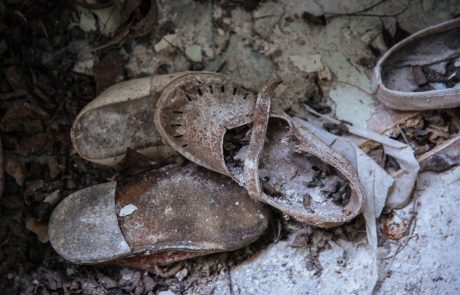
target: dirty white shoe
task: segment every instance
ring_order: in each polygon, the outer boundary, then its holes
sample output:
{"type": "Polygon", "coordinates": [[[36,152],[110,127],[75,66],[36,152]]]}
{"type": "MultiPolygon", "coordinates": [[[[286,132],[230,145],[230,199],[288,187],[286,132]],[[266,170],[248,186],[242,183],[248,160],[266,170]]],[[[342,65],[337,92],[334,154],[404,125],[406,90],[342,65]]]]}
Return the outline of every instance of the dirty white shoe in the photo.
{"type": "Polygon", "coordinates": [[[460,17],[434,26],[429,27],[414,34],[396,44],[381,57],[374,70],[374,90],[378,98],[384,105],[397,110],[426,110],[452,108],[460,106],[460,17]]]}
{"type": "Polygon", "coordinates": [[[164,144],[153,123],[153,116],[156,100],[163,88],[173,80],[188,73],[186,72],[174,74],[162,75],[137,79],[123,82],[113,85],[103,92],[80,111],[73,124],[71,131],[71,139],[75,150],[84,159],[97,163],[109,166],[115,165],[121,161],[125,155],[128,148],[134,149],[154,160],[160,160],[172,155],[176,152],[164,144]]]}

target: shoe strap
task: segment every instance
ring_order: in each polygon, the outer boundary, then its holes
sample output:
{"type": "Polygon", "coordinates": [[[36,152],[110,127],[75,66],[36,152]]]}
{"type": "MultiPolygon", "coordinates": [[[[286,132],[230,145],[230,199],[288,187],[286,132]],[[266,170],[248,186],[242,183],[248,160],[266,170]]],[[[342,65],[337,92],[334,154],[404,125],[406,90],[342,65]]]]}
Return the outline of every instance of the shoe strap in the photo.
{"type": "Polygon", "coordinates": [[[259,168],[258,170],[260,154],[263,148],[270,116],[271,102],[271,97],[273,92],[282,81],[277,80],[271,82],[266,85],[259,91],[253,113],[252,128],[250,140],[244,163],[244,185],[250,196],[256,199],[260,200],[263,193],[260,183],[259,176],[259,168]]]}

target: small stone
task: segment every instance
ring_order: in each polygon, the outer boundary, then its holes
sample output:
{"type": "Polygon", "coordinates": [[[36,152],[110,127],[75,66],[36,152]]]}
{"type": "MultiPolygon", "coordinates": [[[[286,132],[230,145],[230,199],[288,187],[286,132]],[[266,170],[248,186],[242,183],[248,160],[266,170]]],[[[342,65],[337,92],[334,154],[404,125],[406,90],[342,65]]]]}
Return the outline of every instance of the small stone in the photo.
{"type": "Polygon", "coordinates": [[[324,68],[323,64],[321,60],[321,54],[314,54],[310,55],[300,55],[290,56],[289,58],[296,67],[300,70],[304,72],[309,73],[318,72],[324,70],[324,68]]]}
{"type": "Polygon", "coordinates": [[[309,242],[309,237],[305,234],[299,234],[295,236],[290,245],[291,247],[296,248],[302,248],[307,246],[309,242]]]}
{"type": "Polygon", "coordinates": [[[24,184],[25,176],[27,172],[24,166],[21,164],[13,160],[9,159],[8,159],[5,166],[5,172],[9,175],[13,177],[18,185],[21,186],[24,184]]]}
{"type": "Polygon", "coordinates": [[[175,277],[180,281],[183,281],[186,277],[188,274],[188,270],[189,269],[185,268],[176,273],[175,277]]]}
{"type": "Polygon", "coordinates": [[[430,86],[434,88],[436,90],[442,90],[447,88],[447,86],[443,83],[430,83],[430,86]]]}
{"type": "Polygon", "coordinates": [[[417,85],[422,85],[426,83],[427,83],[427,79],[424,73],[423,72],[422,68],[420,66],[416,66],[412,68],[412,72],[413,72],[414,79],[417,85]]]}
{"type": "Polygon", "coordinates": [[[443,75],[446,73],[446,68],[447,62],[441,62],[439,63],[438,63],[428,66],[428,68],[439,73],[443,75]]]}
{"type": "Polygon", "coordinates": [[[111,289],[117,287],[117,282],[115,281],[111,278],[100,272],[98,272],[97,275],[98,280],[105,289],[111,289]]]}
{"type": "Polygon", "coordinates": [[[170,46],[173,40],[174,41],[176,37],[176,34],[168,34],[164,36],[163,37],[154,47],[155,51],[158,52],[170,46]]]}
{"type": "Polygon", "coordinates": [[[318,72],[318,78],[321,80],[326,81],[330,81],[332,79],[332,75],[331,72],[327,66],[325,66],[324,69],[318,72]]]}
{"type": "Polygon", "coordinates": [[[136,206],[132,204],[129,204],[125,206],[120,210],[119,215],[120,217],[124,217],[129,215],[136,211],[138,208],[136,206]]]}
{"type": "Polygon", "coordinates": [[[185,49],[185,52],[186,54],[192,61],[197,62],[202,62],[202,56],[201,47],[197,45],[193,45],[195,46],[190,46],[185,49]]]}
{"type": "Polygon", "coordinates": [[[120,273],[122,277],[121,279],[125,281],[130,281],[132,278],[134,274],[134,272],[133,271],[129,269],[123,268],[120,272],[120,273]]]}
{"type": "Polygon", "coordinates": [[[311,197],[307,194],[303,196],[303,205],[307,208],[309,208],[311,203],[311,197]]]}
{"type": "Polygon", "coordinates": [[[144,274],[142,280],[145,290],[143,291],[148,292],[153,291],[153,290],[157,284],[148,274],[144,274]]]}
{"type": "Polygon", "coordinates": [[[47,203],[53,206],[57,204],[61,198],[60,194],[60,190],[58,189],[54,191],[46,197],[45,198],[43,201],[45,203],[47,203]]]}
{"type": "Polygon", "coordinates": [[[26,220],[26,228],[30,231],[36,234],[38,239],[43,243],[47,243],[49,241],[48,230],[48,225],[47,223],[38,221],[36,218],[32,217],[27,217],[26,220]]]}
{"type": "Polygon", "coordinates": [[[65,167],[62,165],[60,165],[56,156],[48,156],[48,166],[50,173],[51,178],[53,179],[57,176],[63,171],[65,167]]]}

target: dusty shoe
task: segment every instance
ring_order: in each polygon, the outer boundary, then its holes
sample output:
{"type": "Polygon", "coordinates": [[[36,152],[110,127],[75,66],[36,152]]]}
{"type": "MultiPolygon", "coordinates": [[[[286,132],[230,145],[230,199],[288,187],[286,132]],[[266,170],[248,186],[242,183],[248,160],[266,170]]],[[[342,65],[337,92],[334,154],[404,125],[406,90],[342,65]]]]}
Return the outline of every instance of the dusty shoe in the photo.
{"type": "Polygon", "coordinates": [[[382,103],[391,108],[399,110],[424,110],[460,107],[460,18],[427,28],[412,35],[393,46],[384,54],[374,69],[374,84],[376,95],[382,103]]]}
{"type": "Polygon", "coordinates": [[[104,165],[113,166],[122,160],[128,148],[134,149],[155,161],[164,159],[175,153],[172,149],[164,145],[154,126],[152,117],[157,97],[163,88],[171,81],[183,75],[187,75],[187,72],[182,73],[163,75],[137,79],[119,83],[107,89],[81,110],[74,122],[71,131],[71,140],[76,151],[84,159],[104,165]]]}
{"type": "Polygon", "coordinates": [[[106,263],[127,265],[149,270],[156,264],[164,264],[196,256],[241,248],[257,239],[267,227],[268,219],[266,208],[261,204],[250,199],[245,190],[226,177],[192,164],[184,166],[168,166],[126,180],[101,184],[81,190],[65,198],[55,209],[51,216],[49,224],[49,235],[51,243],[58,254],[73,262],[83,264],[106,263]]]}
{"type": "Polygon", "coordinates": [[[307,137],[300,135],[291,118],[279,109],[270,107],[270,91],[275,87],[276,83],[269,85],[257,95],[254,91],[246,88],[229,76],[210,73],[195,73],[177,78],[165,88],[157,102],[155,116],[155,125],[165,142],[191,161],[212,170],[231,177],[247,189],[250,196],[274,207],[300,221],[323,227],[337,226],[351,220],[360,213],[363,205],[362,190],[355,171],[348,161],[331,149],[312,134],[308,133],[307,137]]]}

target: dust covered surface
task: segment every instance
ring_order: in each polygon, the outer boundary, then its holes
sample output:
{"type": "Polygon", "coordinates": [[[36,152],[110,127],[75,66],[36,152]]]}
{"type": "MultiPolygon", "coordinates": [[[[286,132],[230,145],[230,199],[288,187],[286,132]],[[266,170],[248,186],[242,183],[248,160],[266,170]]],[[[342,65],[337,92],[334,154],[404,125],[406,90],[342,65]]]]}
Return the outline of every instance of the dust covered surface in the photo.
{"type": "MultiPolygon", "coordinates": [[[[282,120],[270,119],[268,125],[264,148],[261,155],[259,164],[260,174],[260,180],[264,193],[281,203],[294,208],[299,211],[314,212],[322,216],[335,215],[340,215],[344,206],[349,203],[351,191],[348,181],[338,175],[334,168],[324,163],[316,157],[294,151],[285,143],[288,127],[282,120]]],[[[234,177],[243,182],[243,166],[249,142],[250,129],[248,125],[243,125],[227,132],[224,138],[224,154],[228,168],[234,177]]]]}
{"type": "MultiPolygon", "coordinates": [[[[459,1],[442,0],[412,1],[286,1],[181,1],[144,0],[122,1],[82,1],[7,0],[0,2],[0,128],[4,148],[5,191],[0,200],[0,287],[4,294],[253,294],[289,290],[292,294],[321,293],[363,294],[368,291],[369,255],[362,219],[358,218],[348,225],[332,230],[320,230],[296,223],[273,211],[273,222],[264,236],[253,244],[238,251],[197,258],[157,269],[152,273],[114,266],[80,266],[66,262],[55,253],[48,242],[47,221],[55,205],[64,197],[81,188],[115,179],[121,173],[81,160],[70,145],[69,128],[78,111],[106,87],[122,80],[188,70],[207,70],[233,75],[255,89],[274,78],[282,78],[284,82],[277,91],[273,103],[293,114],[302,102],[320,112],[351,122],[354,126],[366,128],[378,104],[369,94],[371,70],[380,56],[392,45],[410,33],[451,18],[460,12],[459,1]]],[[[407,209],[385,214],[379,224],[379,282],[375,291],[382,294],[459,293],[458,269],[459,227],[455,211],[460,201],[455,189],[460,177],[459,168],[452,168],[441,174],[422,174],[414,200],[407,209]]],[[[457,115],[442,111],[423,113],[423,124],[394,135],[398,140],[411,142],[419,155],[458,133],[457,115]]],[[[434,73],[430,67],[410,68],[420,87],[456,87],[458,65],[451,59],[450,64],[435,66],[434,73]]],[[[395,163],[377,153],[390,169],[395,163]]],[[[338,126],[328,126],[335,132],[345,132],[338,126]]]]}

